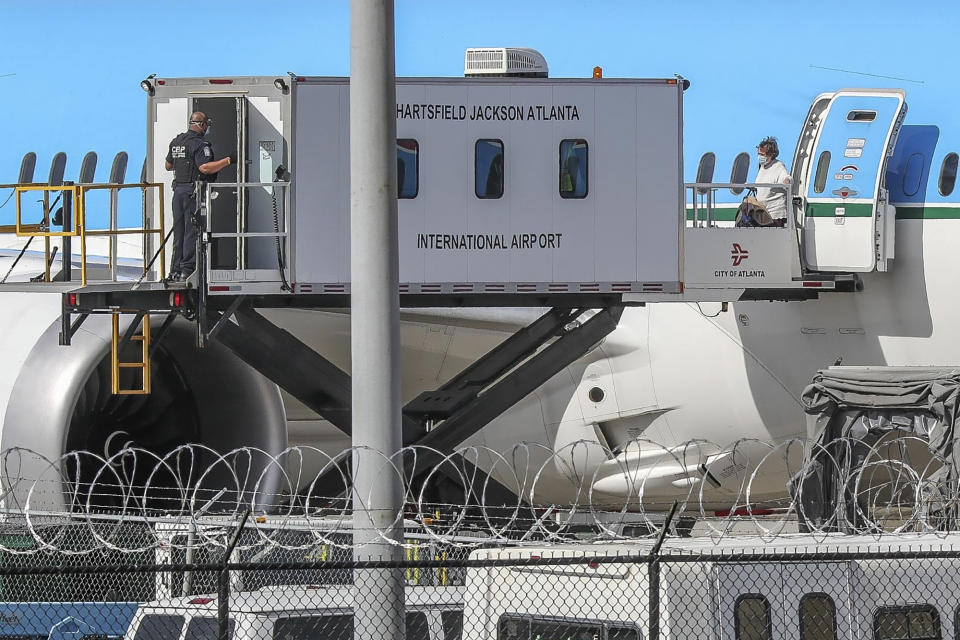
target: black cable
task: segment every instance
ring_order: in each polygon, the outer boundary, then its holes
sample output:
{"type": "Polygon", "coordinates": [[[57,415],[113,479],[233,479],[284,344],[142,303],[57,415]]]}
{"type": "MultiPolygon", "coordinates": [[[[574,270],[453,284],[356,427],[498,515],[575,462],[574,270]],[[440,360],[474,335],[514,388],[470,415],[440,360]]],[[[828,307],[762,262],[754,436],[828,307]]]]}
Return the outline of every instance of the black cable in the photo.
{"type": "Polygon", "coordinates": [[[277,235],[274,236],[275,240],[279,271],[282,284],[281,289],[284,291],[292,291],[286,279],[284,271],[284,264],[283,253],[279,233],[279,223],[278,208],[276,194],[276,187],[271,187],[271,194],[273,210],[273,222],[274,230],[277,235]]]}

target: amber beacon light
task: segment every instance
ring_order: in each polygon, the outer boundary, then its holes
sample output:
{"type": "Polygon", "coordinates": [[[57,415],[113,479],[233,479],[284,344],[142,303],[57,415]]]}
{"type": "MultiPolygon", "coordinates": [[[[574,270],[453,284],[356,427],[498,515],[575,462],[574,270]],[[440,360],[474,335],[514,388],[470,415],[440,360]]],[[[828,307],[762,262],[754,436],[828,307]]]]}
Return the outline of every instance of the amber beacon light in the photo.
{"type": "Polygon", "coordinates": [[[593,69],[593,78],[602,78],[603,74],[602,67],[596,65],[593,69]]]}

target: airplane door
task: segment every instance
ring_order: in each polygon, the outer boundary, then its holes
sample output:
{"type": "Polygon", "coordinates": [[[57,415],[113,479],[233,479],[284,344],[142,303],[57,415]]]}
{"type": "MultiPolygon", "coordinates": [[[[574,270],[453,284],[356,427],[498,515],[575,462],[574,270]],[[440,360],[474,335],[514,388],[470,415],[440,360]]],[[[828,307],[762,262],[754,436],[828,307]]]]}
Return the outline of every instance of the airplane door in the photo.
{"type": "Polygon", "coordinates": [[[805,261],[809,269],[820,271],[856,272],[885,271],[893,257],[893,237],[896,210],[890,203],[885,183],[886,165],[893,151],[906,111],[905,95],[902,90],[847,89],[834,93],[819,122],[819,130],[807,163],[805,178],[799,189],[805,205],[803,232],[805,261]]]}

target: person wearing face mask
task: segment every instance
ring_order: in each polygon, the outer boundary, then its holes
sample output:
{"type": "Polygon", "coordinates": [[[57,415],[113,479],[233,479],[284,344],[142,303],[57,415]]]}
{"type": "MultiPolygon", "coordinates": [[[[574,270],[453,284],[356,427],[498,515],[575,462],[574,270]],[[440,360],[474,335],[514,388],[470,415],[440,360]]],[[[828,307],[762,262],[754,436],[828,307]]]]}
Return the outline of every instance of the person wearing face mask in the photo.
{"type": "Polygon", "coordinates": [[[167,281],[172,282],[183,282],[195,271],[196,259],[196,229],[191,218],[196,210],[195,183],[199,181],[215,181],[218,172],[236,161],[231,155],[216,161],[211,143],[203,138],[211,128],[212,123],[203,112],[197,111],[190,116],[187,131],[176,136],[170,143],[165,163],[166,170],[174,172],[172,205],[173,211],[173,253],[170,272],[167,281]]]}
{"type": "MultiPolygon", "coordinates": [[[[783,162],[777,159],[779,152],[776,138],[771,136],[763,139],[757,147],[759,168],[756,178],[756,184],[789,184],[792,180],[783,162]]],[[[770,226],[784,227],[788,216],[785,190],[769,187],[758,187],[756,197],[764,205],[772,220],[770,226]]]]}

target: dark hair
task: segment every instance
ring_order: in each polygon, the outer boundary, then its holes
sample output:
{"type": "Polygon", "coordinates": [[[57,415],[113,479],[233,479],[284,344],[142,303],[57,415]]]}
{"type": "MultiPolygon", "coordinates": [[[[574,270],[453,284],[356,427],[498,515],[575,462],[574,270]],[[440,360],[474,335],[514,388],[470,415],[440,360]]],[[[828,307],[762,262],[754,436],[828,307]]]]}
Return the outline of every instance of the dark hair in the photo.
{"type": "Polygon", "coordinates": [[[776,138],[772,136],[768,136],[761,141],[757,146],[758,150],[764,147],[768,147],[770,152],[771,158],[776,158],[779,154],[779,150],[776,138]]]}

